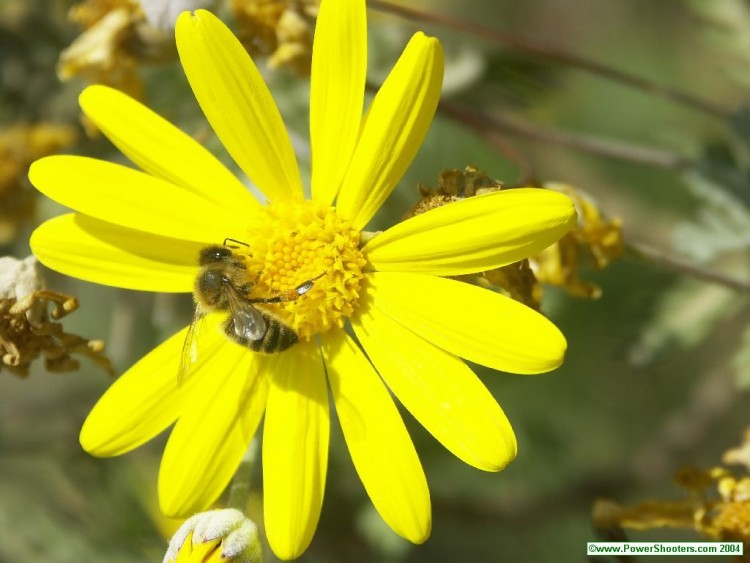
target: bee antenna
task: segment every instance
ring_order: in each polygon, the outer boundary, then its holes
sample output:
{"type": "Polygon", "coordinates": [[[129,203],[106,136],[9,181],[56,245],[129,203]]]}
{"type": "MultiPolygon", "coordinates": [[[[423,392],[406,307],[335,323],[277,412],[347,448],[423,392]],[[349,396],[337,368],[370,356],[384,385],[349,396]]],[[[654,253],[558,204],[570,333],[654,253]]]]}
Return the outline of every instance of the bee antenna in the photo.
{"type": "Polygon", "coordinates": [[[236,248],[236,246],[232,246],[227,244],[228,242],[232,242],[242,246],[249,247],[249,244],[246,243],[232,238],[225,238],[222,246],[226,246],[232,248],[236,248]]]}

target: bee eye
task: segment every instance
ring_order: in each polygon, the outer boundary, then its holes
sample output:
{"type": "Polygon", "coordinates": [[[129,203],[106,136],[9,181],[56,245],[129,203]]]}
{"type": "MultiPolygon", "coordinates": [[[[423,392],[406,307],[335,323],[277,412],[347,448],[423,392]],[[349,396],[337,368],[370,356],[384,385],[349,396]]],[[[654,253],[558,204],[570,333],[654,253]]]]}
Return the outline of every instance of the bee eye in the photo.
{"type": "Polygon", "coordinates": [[[224,277],[221,272],[213,270],[208,270],[203,272],[198,281],[200,292],[204,295],[209,296],[213,296],[221,293],[223,281],[224,277]]]}
{"type": "Polygon", "coordinates": [[[232,252],[229,248],[217,246],[211,246],[201,250],[199,257],[199,265],[204,266],[206,265],[220,263],[227,258],[233,256],[232,252]]]}

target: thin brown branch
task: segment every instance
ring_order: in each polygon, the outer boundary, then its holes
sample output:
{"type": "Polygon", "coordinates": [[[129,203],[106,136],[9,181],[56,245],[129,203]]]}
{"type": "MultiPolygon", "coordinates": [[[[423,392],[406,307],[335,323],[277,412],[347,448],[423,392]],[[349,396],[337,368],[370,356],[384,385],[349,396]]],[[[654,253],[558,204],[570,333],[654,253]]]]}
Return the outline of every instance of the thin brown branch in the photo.
{"type": "Polygon", "coordinates": [[[409,19],[436,24],[458,30],[485,39],[489,41],[531,54],[539,58],[576,68],[600,76],[690,107],[720,118],[725,118],[730,112],[726,109],[715,104],[675,89],[586,58],[564,51],[537,44],[480,24],[437,13],[424,11],[394,4],[381,0],[368,0],[368,6],[374,9],[409,19]]]}
{"type": "Polygon", "coordinates": [[[458,121],[483,134],[500,131],[539,141],[561,145],[620,160],[674,170],[681,170],[689,167],[694,163],[688,158],[674,152],[601,138],[545,128],[520,119],[497,115],[489,115],[462,107],[451,102],[441,101],[439,109],[442,113],[458,121]]]}
{"type": "Polygon", "coordinates": [[[631,256],[663,268],[682,273],[703,281],[720,285],[742,293],[750,293],[750,280],[741,280],[701,266],[678,257],[673,254],[656,249],[646,244],[632,241],[625,246],[631,256]]]}

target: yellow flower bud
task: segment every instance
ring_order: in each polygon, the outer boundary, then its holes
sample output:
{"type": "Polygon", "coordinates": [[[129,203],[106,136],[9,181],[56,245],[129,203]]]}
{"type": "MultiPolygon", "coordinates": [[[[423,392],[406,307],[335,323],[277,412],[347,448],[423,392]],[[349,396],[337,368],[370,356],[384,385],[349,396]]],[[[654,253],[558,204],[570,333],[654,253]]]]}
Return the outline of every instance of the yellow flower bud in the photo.
{"type": "Polygon", "coordinates": [[[261,548],[258,536],[257,526],[241,512],[235,509],[220,509],[200,513],[188,518],[172,538],[162,563],[261,563],[261,548]]]}

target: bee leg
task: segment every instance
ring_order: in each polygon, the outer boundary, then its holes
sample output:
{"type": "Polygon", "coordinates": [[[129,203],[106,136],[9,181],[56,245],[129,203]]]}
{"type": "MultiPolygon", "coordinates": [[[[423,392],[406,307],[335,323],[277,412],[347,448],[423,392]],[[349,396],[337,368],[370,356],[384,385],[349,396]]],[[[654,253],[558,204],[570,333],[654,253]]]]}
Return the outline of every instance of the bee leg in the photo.
{"type": "Polygon", "coordinates": [[[284,294],[280,294],[276,296],[268,298],[255,298],[249,299],[249,302],[254,303],[272,304],[286,302],[295,300],[295,299],[300,296],[295,293],[293,297],[289,297],[289,292],[285,292],[284,294]]]}
{"type": "Polygon", "coordinates": [[[299,285],[295,288],[279,294],[273,297],[267,298],[257,298],[250,300],[253,302],[270,304],[271,303],[277,303],[293,301],[307,293],[314,285],[314,281],[323,276],[326,273],[325,272],[310,280],[308,280],[299,285]]]}
{"type": "Polygon", "coordinates": [[[291,295],[296,294],[297,296],[301,296],[308,292],[312,288],[314,284],[314,280],[307,280],[288,293],[291,295]]]}
{"type": "Polygon", "coordinates": [[[261,274],[260,271],[256,273],[255,279],[251,282],[247,282],[236,286],[238,292],[245,296],[248,296],[252,290],[257,284],[261,274]]]}
{"type": "Polygon", "coordinates": [[[295,293],[299,296],[301,296],[308,292],[314,286],[314,282],[324,276],[326,272],[323,272],[316,277],[306,281],[299,285],[293,290],[287,293],[291,295],[291,294],[295,293]]]}

